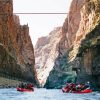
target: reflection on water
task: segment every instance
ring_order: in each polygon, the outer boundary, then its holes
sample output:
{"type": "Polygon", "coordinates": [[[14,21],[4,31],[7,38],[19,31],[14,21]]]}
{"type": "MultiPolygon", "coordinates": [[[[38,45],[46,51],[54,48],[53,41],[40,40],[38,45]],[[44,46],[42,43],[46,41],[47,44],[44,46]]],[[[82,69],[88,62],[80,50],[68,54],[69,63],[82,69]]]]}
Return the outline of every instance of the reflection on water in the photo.
{"type": "Polygon", "coordinates": [[[53,90],[48,89],[50,90],[44,89],[35,89],[35,91],[33,92],[19,92],[15,90],[17,89],[0,89],[0,100],[100,100],[100,94],[99,92],[95,92],[86,94],[81,94],[67,93],[62,93],[62,91],[57,89],[51,89],[53,90]]]}

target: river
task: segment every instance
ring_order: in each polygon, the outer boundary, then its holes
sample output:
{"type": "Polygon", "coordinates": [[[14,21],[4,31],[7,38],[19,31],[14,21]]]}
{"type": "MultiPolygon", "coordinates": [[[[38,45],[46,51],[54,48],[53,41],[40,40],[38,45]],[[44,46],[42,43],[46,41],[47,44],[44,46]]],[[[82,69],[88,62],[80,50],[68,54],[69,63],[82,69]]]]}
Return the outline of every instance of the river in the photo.
{"type": "Polygon", "coordinates": [[[35,91],[33,92],[19,92],[12,88],[13,89],[0,89],[0,100],[100,100],[100,94],[99,92],[95,92],[86,94],[81,94],[67,93],[61,93],[63,92],[59,89],[48,89],[50,90],[44,89],[35,89],[35,91]]]}

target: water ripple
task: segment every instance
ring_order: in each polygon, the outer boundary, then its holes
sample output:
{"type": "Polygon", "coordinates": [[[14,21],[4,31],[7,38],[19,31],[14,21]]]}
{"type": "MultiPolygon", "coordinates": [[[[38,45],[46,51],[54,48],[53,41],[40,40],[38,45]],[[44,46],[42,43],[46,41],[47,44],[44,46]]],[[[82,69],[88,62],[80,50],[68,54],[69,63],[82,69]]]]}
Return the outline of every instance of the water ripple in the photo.
{"type": "Polygon", "coordinates": [[[47,90],[45,89],[35,89],[35,91],[30,93],[31,92],[27,93],[29,92],[19,92],[15,90],[17,89],[0,89],[0,100],[100,100],[100,94],[99,92],[95,92],[86,94],[81,94],[67,93],[62,93],[62,91],[58,89],[47,90]]]}

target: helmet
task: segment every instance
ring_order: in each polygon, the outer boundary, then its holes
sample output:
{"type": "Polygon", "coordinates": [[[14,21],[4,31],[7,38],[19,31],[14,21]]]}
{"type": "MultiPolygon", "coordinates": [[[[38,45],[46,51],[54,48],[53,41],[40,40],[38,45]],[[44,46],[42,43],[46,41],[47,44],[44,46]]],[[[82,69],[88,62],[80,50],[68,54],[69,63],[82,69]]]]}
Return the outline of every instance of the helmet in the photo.
{"type": "Polygon", "coordinates": [[[87,83],[89,84],[91,82],[88,81],[87,83]]]}

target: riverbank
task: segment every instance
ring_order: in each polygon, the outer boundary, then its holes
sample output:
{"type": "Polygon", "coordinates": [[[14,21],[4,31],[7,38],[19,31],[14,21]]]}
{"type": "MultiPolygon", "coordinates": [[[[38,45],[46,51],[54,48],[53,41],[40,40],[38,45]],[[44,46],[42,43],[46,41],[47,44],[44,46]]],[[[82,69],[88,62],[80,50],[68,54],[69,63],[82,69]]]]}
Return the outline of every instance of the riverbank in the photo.
{"type": "MultiPolygon", "coordinates": [[[[3,77],[0,76],[0,88],[6,88],[17,87],[22,81],[11,79],[3,77]]],[[[24,82],[22,83],[26,83],[28,82],[24,82]]]]}

